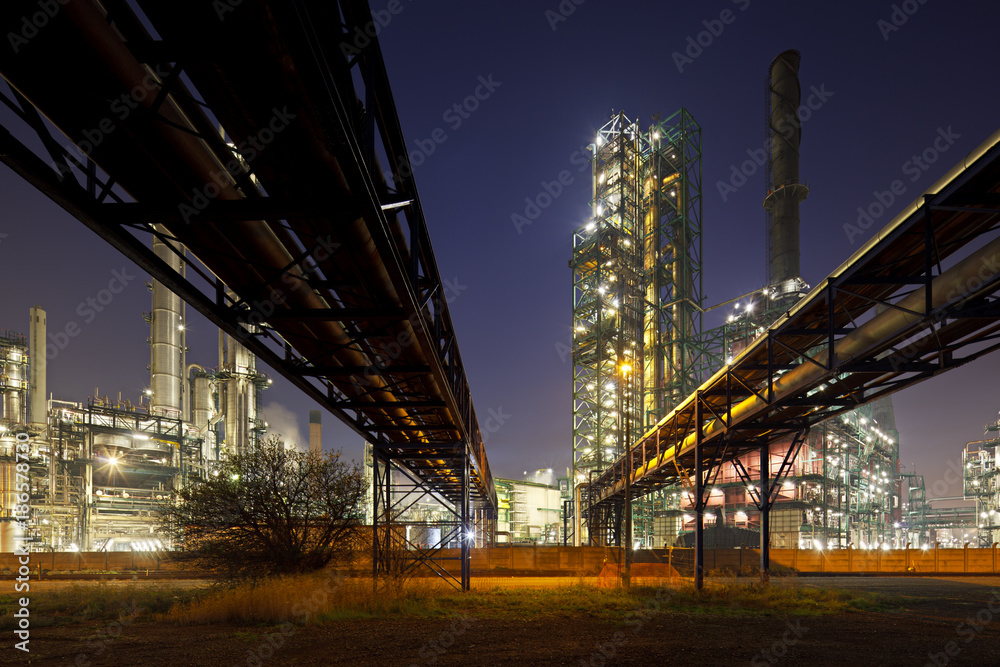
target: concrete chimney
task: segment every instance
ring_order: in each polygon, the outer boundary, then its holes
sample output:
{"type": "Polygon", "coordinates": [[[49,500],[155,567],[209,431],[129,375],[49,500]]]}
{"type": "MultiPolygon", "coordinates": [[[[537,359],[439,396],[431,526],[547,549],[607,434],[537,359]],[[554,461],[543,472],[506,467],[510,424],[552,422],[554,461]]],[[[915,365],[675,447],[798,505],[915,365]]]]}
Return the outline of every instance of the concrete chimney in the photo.
{"type": "Polygon", "coordinates": [[[798,116],[800,101],[800,87],[798,75],[800,56],[797,50],[788,50],[778,55],[771,63],[768,84],[770,102],[769,139],[772,178],[769,191],[763,202],[764,207],[772,216],[769,238],[769,285],[777,285],[800,276],[799,205],[808,196],[808,188],[799,182],[799,149],[801,137],[801,123],[798,116]]]}
{"type": "Polygon", "coordinates": [[[46,348],[46,338],[47,334],[46,313],[40,306],[34,306],[29,311],[29,360],[30,364],[29,385],[29,422],[43,425],[47,423],[46,348]]]}
{"type": "Polygon", "coordinates": [[[317,410],[310,410],[309,415],[309,448],[310,454],[322,455],[321,411],[317,410]]]}

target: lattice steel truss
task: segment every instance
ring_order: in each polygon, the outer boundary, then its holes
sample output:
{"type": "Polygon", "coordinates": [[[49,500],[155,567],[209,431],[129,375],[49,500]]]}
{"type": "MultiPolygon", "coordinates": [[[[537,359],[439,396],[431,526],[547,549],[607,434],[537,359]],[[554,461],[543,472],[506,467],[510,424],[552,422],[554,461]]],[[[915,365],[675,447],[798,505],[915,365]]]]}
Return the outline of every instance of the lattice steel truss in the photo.
{"type": "MultiPolygon", "coordinates": [[[[0,50],[0,161],[88,227],[374,446],[376,456],[403,469],[432,493],[461,508],[480,502],[495,514],[496,493],[454,329],[377,38],[352,46],[352,36],[366,31],[374,19],[366,0],[312,3],[299,0],[250,2],[223,20],[208,3],[182,0],[170,3],[109,1],[77,4],[48,23],[30,58],[0,50]],[[148,247],[148,234],[172,248],[184,246],[192,259],[180,273],[148,247]],[[76,74],[65,78],[65,54],[71,54],[76,74]],[[114,113],[118,100],[128,101],[129,114],[114,113]]],[[[26,0],[0,3],[0,25],[15,25],[37,8],[26,0]]],[[[387,539],[394,526],[375,513],[374,535],[387,539]]],[[[463,566],[461,587],[469,587],[469,569],[463,566]]]]}
{"type": "Polygon", "coordinates": [[[644,360],[644,385],[643,430],[647,430],[698,387],[714,364],[700,336],[702,325],[702,218],[701,129],[687,110],[682,108],[666,119],[651,126],[647,134],[648,150],[644,161],[645,173],[643,209],[645,223],[643,269],[645,283],[644,360]]]}
{"type": "MultiPolygon", "coordinates": [[[[696,387],[712,365],[700,338],[702,277],[700,127],[683,108],[665,120],[658,120],[645,132],[619,111],[601,128],[592,149],[593,181],[593,219],[575,232],[571,265],[573,272],[573,422],[574,484],[584,483],[592,473],[600,473],[630,444],[696,387]]],[[[654,511],[644,505],[635,507],[635,535],[644,542],[651,539],[654,511]]],[[[592,539],[621,543],[618,530],[592,539]]],[[[585,490],[579,504],[586,515],[585,490]]]]}

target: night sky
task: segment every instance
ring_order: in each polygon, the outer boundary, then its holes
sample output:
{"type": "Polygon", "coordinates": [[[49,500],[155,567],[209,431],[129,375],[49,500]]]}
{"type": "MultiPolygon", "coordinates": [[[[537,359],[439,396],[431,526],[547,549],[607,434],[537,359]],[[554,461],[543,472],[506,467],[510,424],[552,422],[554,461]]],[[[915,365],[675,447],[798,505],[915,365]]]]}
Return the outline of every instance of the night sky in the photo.
{"type": "MultiPolygon", "coordinates": [[[[704,289],[707,307],[758,288],[765,279],[763,169],[723,196],[718,185],[764,144],[764,85],[770,61],[784,49],[800,49],[803,102],[813,95],[813,108],[803,123],[800,174],[812,191],[802,207],[802,273],[809,285],[818,283],[906,205],[999,127],[996,27],[1000,9],[994,2],[770,2],[745,0],[678,3],[595,0],[495,3],[401,1],[393,15],[384,0],[372,0],[383,26],[379,37],[441,273],[449,286],[453,319],[480,420],[492,414],[504,423],[486,442],[493,474],[517,478],[537,468],[564,470],[571,464],[570,270],[571,232],[588,218],[589,168],[579,156],[612,111],[622,110],[648,127],[651,117],[686,107],[703,128],[704,289]],[[857,234],[845,229],[897,179],[906,189],[869,228],[857,234]],[[514,226],[512,214],[525,215],[526,199],[546,203],[530,225],[514,226]],[[940,137],[946,148],[931,164],[913,162],[940,137]],[[537,196],[566,169],[561,192],[550,201],[537,196]],[[479,89],[480,99],[454,110],[479,89]]],[[[0,165],[0,328],[26,332],[29,306],[46,308],[50,335],[76,323],[81,331],[49,361],[49,389],[59,399],[83,401],[94,392],[137,399],[148,383],[148,329],[141,317],[150,307],[149,278],[75,220],[0,165]],[[99,313],[85,304],[107,287],[117,270],[128,283],[99,313]]],[[[902,461],[926,476],[929,490],[1000,410],[1000,394],[995,389],[1000,356],[995,355],[895,395],[902,461]]],[[[313,403],[279,377],[262,399],[274,428],[303,442],[313,403]]],[[[189,310],[189,361],[216,366],[216,331],[189,310]]],[[[325,413],[324,446],[360,458],[361,440],[325,413]]],[[[729,309],[721,308],[704,322],[713,327],[729,309]]]]}

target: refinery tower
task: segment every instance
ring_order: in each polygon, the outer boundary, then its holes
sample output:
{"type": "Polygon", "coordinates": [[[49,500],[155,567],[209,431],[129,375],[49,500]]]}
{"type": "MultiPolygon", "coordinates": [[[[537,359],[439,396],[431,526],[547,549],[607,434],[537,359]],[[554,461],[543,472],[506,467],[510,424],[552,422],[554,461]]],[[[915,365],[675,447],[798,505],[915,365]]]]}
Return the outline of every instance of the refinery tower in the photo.
{"type": "MultiPolygon", "coordinates": [[[[40,307],[30,308],[29,336],[12,331],[0,332],[0,551],[12,551],[15,538],[25,540],[33,551],[156,551],[171,546],[156,526],[159,508],[174,490],[188,481],[214,474],[223,456],[253,448],[267,427],[259,408],[261,392],[270,385],[270,379],[256,368],[256,358],[234,338],[219,331],[218,365],[189,363],[183,300],[155,279],[150,284],[152,309],[144,316],[150,327],[149,386],[135,399],[95,394],[84,401],[60,400],[47,393],[46,312],[40,307]],[[29,467],[31,511],[26,523],[17,521],[18,498],[15,469],[25,458],[29,467]]],[[[151,245],[157,256],[180,274],[191,257],[160,228],[151,245]]],[[[50,363],[64,363],[64,354],[50,363]]]]}
{"type": "MultiPolygon", "coordinates": [[[[592,218],[574,232],[570,266],[573,274],[572,427],[575,544],[605,544],[610,536],[589,534],[585,520],[588,483],[710,376],[744,349],[809,290],[801,275],[799,243],[799,207],[810,191],[799,175],[800,117],[799,51],[780,53],[771,64],[765,84],[765,136],[769,157],[765,170],[766,282],[745,294],[708,308],[703,301],[701,129],[685,108],[644,128],[619,111],[599,131],[590,149],[593,169],[592,218]],[[717,308],[730,309],[721,326],[703,330],[702,315],[717,308]]],[[[783,480],[771,517],[770,546],[814,548],[921,545],[928,540],[926,527],[908,521],[899,490],[906,475],[899,468],[899,444],[890,400],[886,397],[813,428],[802,442],[773,442],[765,465],[783,480]]],[[[710,537],[719,546],[756,545],[760,523],[750,480],[759,478],[762,457],[756,453],[724,468],[712,488],[706,522],[717,529],[710,537]]],[[[694,527],[694,514],[684,488],[663,488],[633,503],[632,534],[623,540],[635,548],[687,544],[694,527]]],[[[913,484],[910,501],[924,493],[913,484]]]]}

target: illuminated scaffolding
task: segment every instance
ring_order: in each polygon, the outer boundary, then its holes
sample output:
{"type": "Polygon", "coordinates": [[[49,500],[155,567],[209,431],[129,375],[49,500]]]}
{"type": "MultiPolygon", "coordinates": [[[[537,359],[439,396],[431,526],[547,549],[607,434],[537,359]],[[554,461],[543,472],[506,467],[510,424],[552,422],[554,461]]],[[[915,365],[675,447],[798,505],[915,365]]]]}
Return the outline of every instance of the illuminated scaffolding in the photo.
{"type": "MultiPolygon", "coordinates": [[[[600,130],[592,147],[593,182],[592,219],[574,233],[571,267],[573,272],[573,480],[578,485],[604,470],[638,437],[699,385],[712,364],[700,337],[702,304],[701,167],[701,130],[684,108],[664,120],[657,119],[646,132],[619,111],[600,130]]],[[[635,504],[633,534],[640,543],[652,546],[656,496],[635,504]]],[[[598,519],[607,540],[623,543],[617,521],[598,519]]],[[[576,501],[586,511],[586,489],[576,501]]]]}
{"type": "MultiPolygon", "coordinates": [[[[967,444],[963,454],[964,484],[964,495],[966,499],[975,500],[975,524],[978,528],[979,547],[989,547],[1000,540],[1000,470],[997,457],[1000,446],[1000,437],[967,444]]],[[[1000,421],[986,426],[986,434],[1000,432],[1000,421]]]]}

